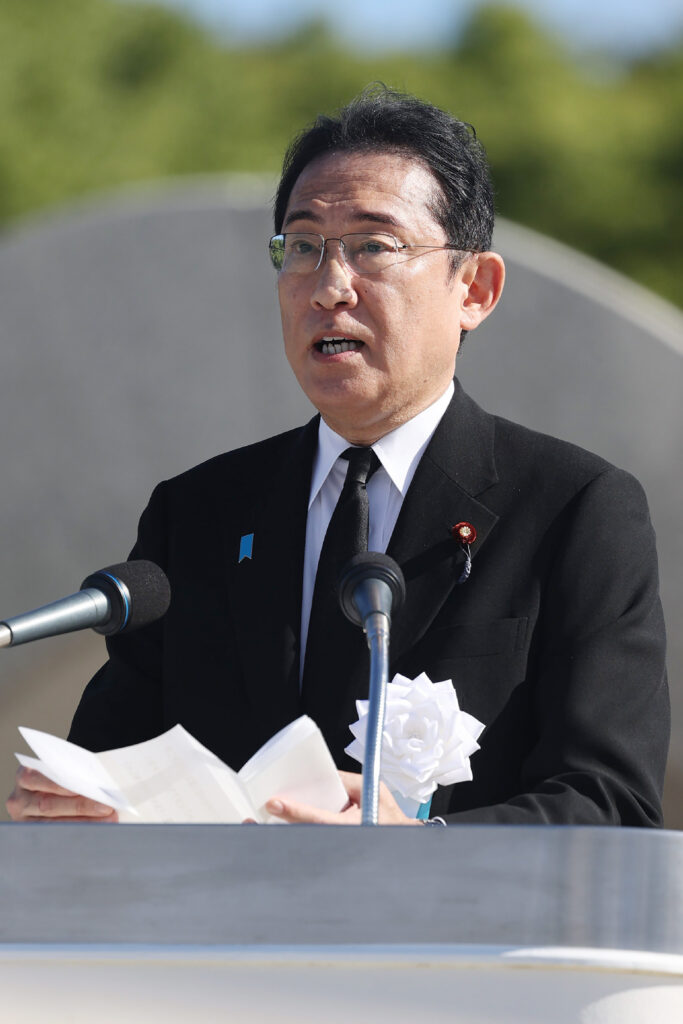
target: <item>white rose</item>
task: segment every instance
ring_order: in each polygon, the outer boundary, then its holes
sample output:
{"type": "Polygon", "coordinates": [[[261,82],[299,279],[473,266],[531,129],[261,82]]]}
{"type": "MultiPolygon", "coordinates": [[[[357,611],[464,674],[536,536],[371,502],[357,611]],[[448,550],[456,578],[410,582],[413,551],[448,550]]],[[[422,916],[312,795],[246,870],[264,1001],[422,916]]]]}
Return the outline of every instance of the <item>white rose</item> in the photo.
{"type": "MultiPolygon", "coordinates": [[[[424,672],[413,680],[397,674],[387,688],[386,710],[382,741],[381,777],[391,791],[419,804],[427,802],[438,786],[471,780],[473,776],[469,758],[479,747],[477,740],[485,726],[472,716],[460,710],[452,680],[433,683],[424,672]]],[[[355,738],[345,751],[363,765],[366,743],[368,701],[356,701],[359,720],[349,727],[355,738]]]]}

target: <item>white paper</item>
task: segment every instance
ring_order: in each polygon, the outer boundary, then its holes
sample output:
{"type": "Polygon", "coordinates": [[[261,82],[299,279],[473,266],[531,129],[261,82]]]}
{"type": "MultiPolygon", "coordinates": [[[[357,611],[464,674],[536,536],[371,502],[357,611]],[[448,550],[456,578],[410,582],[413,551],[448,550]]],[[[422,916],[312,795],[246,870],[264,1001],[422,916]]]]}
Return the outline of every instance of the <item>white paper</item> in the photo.
{"type": "Polygon", "coordinates": [[[255,808],[271,823],[282,820],[268,815],[263,805],[270,798],[277,795],[333,812],[340,811],[348,801],[348,797],[335,766],[328,748],[317,726],[308,716],[301,716],[270,739],[240,770],[239,775],[249,792],[255,808]]]}
{"type": "Polygon", "coordinates": [[[304,715],[275,735],[237,774],[179,725],[151,740],[131,746],[95,754],[57,737],[24,727],[19,730],[40,759],[17,753],[19,763],[38,770],[60,786],[116,808],[122,823],[238,823],[249,817],[259,821],[281,821],[266,814],[263,804],[276,794],[334,812],[342,809],[348,798],[322,735],[313,721],[304,715]]]}
{"type": "MultiPolygon", "coordinates": [[[[150,823],[174,822],[193,823],[237,823],[253,815],[250,801],[235,773],[191,736],[180,724],[163,734],[139,744],[102,753],[98,756],[103,766],[116,780],[129,803],[140,815],[135,820],[150,823]]],[[[124,822],[133,821],[125,812],[118,820],[124,822]]]]}
{"type": "Polygon", "coordinates": [[[19,727],[20,732],[25,740],[37,755],[39,761],[22,754],[15,754],[22,766],[36,769],[52,781],[64,788],[118,809],[128,807],[128,802],[113,779],[107,772],[97,755],[67,741],[41,731],[19,727]]]}

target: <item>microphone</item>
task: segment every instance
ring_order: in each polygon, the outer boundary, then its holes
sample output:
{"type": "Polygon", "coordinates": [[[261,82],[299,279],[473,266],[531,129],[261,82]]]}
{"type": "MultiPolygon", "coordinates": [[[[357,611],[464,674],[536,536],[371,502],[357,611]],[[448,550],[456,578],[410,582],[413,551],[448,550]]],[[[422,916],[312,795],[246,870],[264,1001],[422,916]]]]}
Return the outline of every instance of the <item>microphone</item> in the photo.
{"type": "Polygon", "coordinates": [[[0,648],[14,646],[40,639],[91,627],[100,634],[107,635],[133,630],[151,623],[164,615],[170,603],[170,585],[164,573],[155,563],[145,560],[136,560],[117,564],[100,569],[86,578],[78,592],[23,614],[0,621],[0,648]]]}
{"type": "Polygon", "coordinates": [[[380,614],[385,616],[390,626],[392,610],[399,608],[405,596],[405,583],[402,571],[397,563],[389,556],[376,552],[363,552],[353,557],[341,575],[339,587],[339,599],[343,612],[351,622],[362,627],[367,634],[372,615],[380,614]]]}
{"type": "Polygon", "coordinates": [[[375,552],[363,552],[353,557],[341,575],[339,589],[339,599],[343,612],[352,623],[362,626],[366,634],[370,655],[369,701],[362,783],[361,817],[363,825],[378,825],[378,817],[382,735],[384,722],[389,666],[389,638],[392,610],[399,607],[405,596],[405,581],[399,565],[387,555],[375,552]]]}

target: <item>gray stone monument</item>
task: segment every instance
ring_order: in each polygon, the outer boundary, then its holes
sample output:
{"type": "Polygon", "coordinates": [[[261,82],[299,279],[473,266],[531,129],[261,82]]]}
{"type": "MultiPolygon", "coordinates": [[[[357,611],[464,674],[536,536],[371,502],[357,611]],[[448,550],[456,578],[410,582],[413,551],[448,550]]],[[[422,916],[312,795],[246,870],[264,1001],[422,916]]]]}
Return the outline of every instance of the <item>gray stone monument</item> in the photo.
{"type": "MultiPolygon", "coordinates": [[[[0,472],[0,618],[73,592],[92,569],[123,559],[134,540],[138,516],[156,482],[214,454],[302,423],[313,412],[289,371],[282,351],[274,276],[265,249],[270,230],[269,189],[260,183],[200,180],[137,190],[32,220],[0,238],[0,472]]],[[[496,314],[467,341],[457,369],[465,386],[486,408],[591,449],[638,475],[648,492],[659,543],[663,595],[669,628],[674,726],[668,785],[667,824],[683,828],[680,794],[683,789],[683,640],[675,627],[683,607],[683,541],[677,520],[683,501],[683,315],[626,279],[564,247],[509,223],[500,223],[495,240],[508,265],[507,291],[496,314]]],[[[0,775],[9,787],[19,723],[63,733],[88,674],[105,657],[101,641],[88,633],[0,652],[0,775]]]]}

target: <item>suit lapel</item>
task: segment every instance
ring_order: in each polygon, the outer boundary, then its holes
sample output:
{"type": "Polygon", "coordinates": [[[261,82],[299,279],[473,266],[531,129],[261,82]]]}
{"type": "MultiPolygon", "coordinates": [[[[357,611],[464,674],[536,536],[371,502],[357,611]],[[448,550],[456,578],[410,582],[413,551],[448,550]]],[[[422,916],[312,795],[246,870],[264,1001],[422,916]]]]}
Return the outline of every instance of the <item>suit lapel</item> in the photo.
{"type": "MultiPolygon", "coordinates": [[[[254,533],[252,557],[237,563],[241,536],[229,537],[226,555],[231,583],[231,601],[236,627],[236,641],[241,657],[260,744],[301,713],[299,670],[302,572],[310,478],[317,439],[318,417],[293,437],[277,473],[256,487],[256,497],[245,511],[241,535],[254,533]]],[[[405,499],[387,551],[400,563],[407,581],[406,601],[393,619],[391,656],[393,665],[421,639],[457,583],[464,563],[463,549],[451,536],[451,527],[462,520],[472,523],[478,532],[471,553],[475,561],[498,517],[477,497],[497,481],[493,453],[494,420],[466,396],[456,380],[456,392],[420,462],[405,499]]],[[[343,740],[333,744],[337,758],[348,738],[344,719],[343,740]]],[[[351,686],[349,702],[362,694],[357,686],[351,686]]]]}
{"type": "Polygon", "coordinates": [[[275,474],[264,480],[244,517],[241,536],[254,533],[252,556],[239,561],[240,536],[229,537],[228,563],[233,584],[232,603],[237,629],[236,642],[242,657],[248,695],[263,742],[300,714],[299,667],[302,576],[308,499],[313,458],[317,442],[318,420],[316,416],[294,438],[275,474]]]}
{"type": "Polygon", "coordinates": [[[456,379],[456,391],[423,456],[407,493],[387,551],[402,567],[406,580],[406,600],[395,616],[392,631],[391,659],[393,664],[419,641],[427,630],[461,576],[465,558],[462,546],[452,538],[451,527],[464,520],[476,528],[477,538],[470,550],[474,561],[498,518],[477,496],[497,482],[493,450],[494,434],[494,419],[482,410],[464,393],[456,379]]]}

